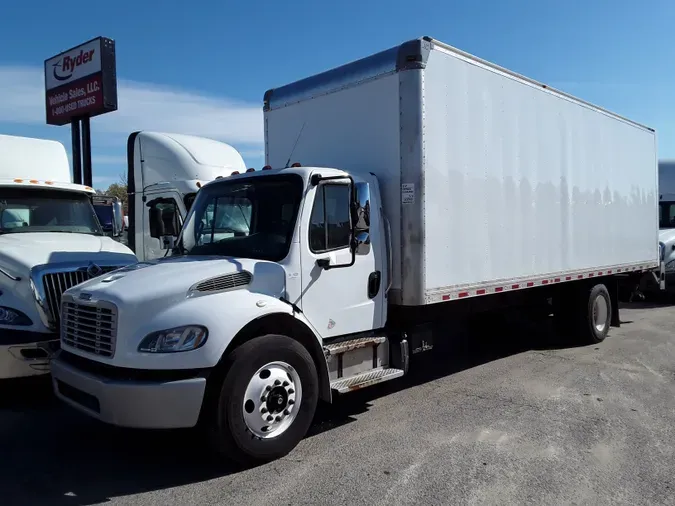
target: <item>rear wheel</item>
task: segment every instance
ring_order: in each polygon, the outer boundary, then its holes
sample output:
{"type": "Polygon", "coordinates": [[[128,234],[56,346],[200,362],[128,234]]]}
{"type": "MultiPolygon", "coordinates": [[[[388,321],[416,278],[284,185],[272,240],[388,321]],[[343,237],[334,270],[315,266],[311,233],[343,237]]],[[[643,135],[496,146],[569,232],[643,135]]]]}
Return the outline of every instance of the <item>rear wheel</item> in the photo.
{"type": "Polygon", "coordinates": [[[583,341],[590,344],[595,344],[604,341],[608,333],[611,324],[612,312],[611,300],[608,290],[604,284],[597,284],[588,291],[584,292],[588,295],[579,301],[583,303],[585,298],[585,311],[580,312],[579,328],[583,341]]]}
{"type": "Polygon", "coordinates": [[[244,464],[256,464],[270,461],[288,454],[304,437],[312,422],[318,401],[318,375],[311,355],[300,343],[288,337],[279,335],[267,335],[252,339],[235,349],[227,359],[227,370],[220,391],[214,416],[212,432],[217,449],[226,456],[244,464]]]}

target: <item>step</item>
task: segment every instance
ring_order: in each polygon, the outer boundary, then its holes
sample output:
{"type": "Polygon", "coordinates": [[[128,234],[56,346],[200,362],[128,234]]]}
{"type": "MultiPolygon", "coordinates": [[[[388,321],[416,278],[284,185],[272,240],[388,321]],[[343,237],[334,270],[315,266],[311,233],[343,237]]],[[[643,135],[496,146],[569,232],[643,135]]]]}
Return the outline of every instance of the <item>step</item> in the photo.
{"type": "Polygon", "coordinates": [[[324,348],[326,356],[336,356],[359,348],[372,347],[383,343],[388,339],[385,337],[366,337],[362,338],[358,338],[337,343],[324,345],[324,348]]]}
{"type": "Polygon", "coordinates": [[[353,391],[400,377],[404,375],[404,371],[400,369],[390,368],[384,368],[366,372],[347,378],[342,378],[331,381],[331,389],[335,390],[340,393],[345,393],[353,391]]]}

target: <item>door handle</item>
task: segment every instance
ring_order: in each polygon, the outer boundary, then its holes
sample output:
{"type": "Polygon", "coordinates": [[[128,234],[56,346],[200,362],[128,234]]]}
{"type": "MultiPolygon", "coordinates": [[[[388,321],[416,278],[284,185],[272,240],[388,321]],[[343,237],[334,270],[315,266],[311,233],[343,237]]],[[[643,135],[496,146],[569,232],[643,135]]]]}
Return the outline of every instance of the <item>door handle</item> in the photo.
{"type": "Polygon", "coordinates": [[[372,299],[372,298],[376,297],[379,292],[381,283],[381,271],[375,271],[370,274],[368,280],[368,297],[372,299]]]}

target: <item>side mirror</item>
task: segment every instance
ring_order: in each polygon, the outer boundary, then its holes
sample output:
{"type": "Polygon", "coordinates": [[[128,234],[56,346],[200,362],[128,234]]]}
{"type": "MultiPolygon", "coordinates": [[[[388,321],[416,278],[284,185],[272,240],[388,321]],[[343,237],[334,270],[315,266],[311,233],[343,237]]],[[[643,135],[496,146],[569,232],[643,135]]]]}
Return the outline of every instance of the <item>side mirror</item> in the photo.
{"type": "Polygon", "coordinates": [[[354,201],[352,205],[353,238],[355,254],[360,255],[367,255],[370,251],[370,193],[368,183],[356,183],[354,186],[354,201]]]}
{"type": "Polygon", "coordinates": [[[112,204],[112,237],[120,237],[124,229],[124,219],[123,215],[122,202],[118,200],[114,200],[112,204]]]}

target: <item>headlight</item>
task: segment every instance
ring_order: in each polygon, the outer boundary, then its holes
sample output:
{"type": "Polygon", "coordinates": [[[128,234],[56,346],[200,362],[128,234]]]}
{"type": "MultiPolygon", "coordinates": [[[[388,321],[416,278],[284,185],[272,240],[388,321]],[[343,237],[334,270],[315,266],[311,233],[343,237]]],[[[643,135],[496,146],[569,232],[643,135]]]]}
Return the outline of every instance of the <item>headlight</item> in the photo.
{"type": "Polygon", "coordinates": [[[137,350],[141,352],[160,353],[168,353],[188,351],[194,350],[202,346],[207,341],[208,332],[205,327],[197,325],[188,325],[151,333],[142,340],[137,350]]]}
{"type": "Polygon", "coordinates": [[[23,326],[29,326],[33,324],[30,318],[20,311],[8,307],[4,307],[0,306],[0,324],[8,325],[23,326]]]}

